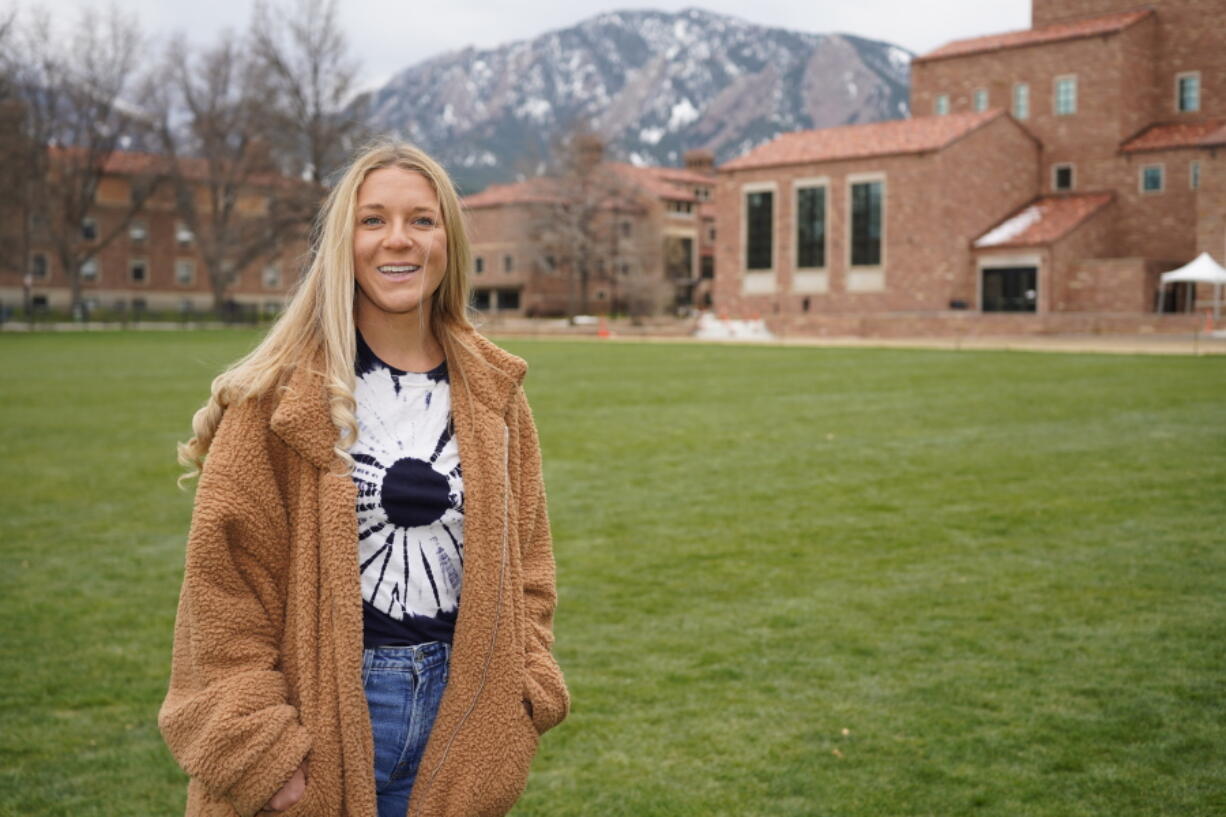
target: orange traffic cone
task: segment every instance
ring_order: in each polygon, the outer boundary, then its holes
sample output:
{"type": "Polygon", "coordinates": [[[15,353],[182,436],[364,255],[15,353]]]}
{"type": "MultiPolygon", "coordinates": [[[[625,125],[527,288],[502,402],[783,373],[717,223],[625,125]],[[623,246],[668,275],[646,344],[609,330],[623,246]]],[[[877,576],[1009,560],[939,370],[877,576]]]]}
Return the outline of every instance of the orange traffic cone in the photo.
{"type": "Polygon", "coordinates": [[[611,333],[608,327],[606,316],[601,315],[599,319],[598,331],[597,334],[599,338],[611,338],[611,333]]]}

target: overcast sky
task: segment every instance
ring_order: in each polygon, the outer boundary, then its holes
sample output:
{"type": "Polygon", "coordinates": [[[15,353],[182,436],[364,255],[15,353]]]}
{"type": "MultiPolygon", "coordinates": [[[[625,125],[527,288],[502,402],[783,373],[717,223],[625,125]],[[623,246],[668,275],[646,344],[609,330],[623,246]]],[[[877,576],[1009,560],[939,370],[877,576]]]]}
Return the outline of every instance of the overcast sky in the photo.
{"type": "MultiPolygon", "coordinates": [[[[720,13],[738,16],[754,23],[816,33],[850,33],[897,44],[920,54],[953,39],[1029,27],[1030,0],[839,0],[757,0],[751,3],[716,0],[705,2],[603,2],[599,0],[520,0],[498,10],[493,3],[474,0],[438,0],[428,3],[407,3],[401,0],[340,0],[340,17],[354,53],[362,62],[364,87],[385,80],[403,68],[440,53],[469,46],[490,47],[569,26],[598,13],[628,8],[654,8],[673,11],[696,6],[720,13]]],[[[225,29],[245,29],[251,8],[251,0],[208,0],[188,3],[164,0],[118,0],[119,7],[136,12],[151,35],[183,30],[191,39],[205,41],[225,29]]],[[[75,8],[106,7],[112,0],[42,0],[55,17],[67,16],[75,8]]],[[[27,7],[40,4],[35,0],[0,0],[0,8],[27,7]]]]}

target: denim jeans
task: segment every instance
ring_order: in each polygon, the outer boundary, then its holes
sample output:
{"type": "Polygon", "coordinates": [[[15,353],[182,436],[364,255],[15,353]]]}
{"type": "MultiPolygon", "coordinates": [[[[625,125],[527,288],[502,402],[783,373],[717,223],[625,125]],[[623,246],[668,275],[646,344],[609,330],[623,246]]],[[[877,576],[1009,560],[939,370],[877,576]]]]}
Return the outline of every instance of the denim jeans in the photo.
{"type": "Polygon", "coordinates": [[[383,646],[365,650],[363,668],[364,686],[372,723],[375,754],[375,778],[379,817],[405,817],[410,794],[447,680],[451,647],[442,641],[409,646],[383,646]]]}

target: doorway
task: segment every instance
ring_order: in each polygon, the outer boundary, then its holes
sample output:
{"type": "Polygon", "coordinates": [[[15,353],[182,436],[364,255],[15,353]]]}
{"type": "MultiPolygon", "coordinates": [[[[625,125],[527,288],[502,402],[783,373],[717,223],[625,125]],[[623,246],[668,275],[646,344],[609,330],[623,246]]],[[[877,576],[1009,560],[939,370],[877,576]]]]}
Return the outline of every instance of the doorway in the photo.
{"type": "Polygon", "coordinates": [[[1015,267],[990,267],[982,269],[982,311],[987,312],[1037,312],[1037,266],[1017,266],[1015,267]]]}

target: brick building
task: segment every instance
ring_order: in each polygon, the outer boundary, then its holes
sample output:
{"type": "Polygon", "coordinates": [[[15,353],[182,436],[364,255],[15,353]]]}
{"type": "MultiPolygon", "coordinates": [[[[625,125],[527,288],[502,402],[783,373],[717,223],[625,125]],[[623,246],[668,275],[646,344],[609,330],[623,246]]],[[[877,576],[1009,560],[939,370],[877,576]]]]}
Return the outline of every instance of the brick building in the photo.
{"type": "Polygon", "coordinates": [[[645,167],[596,159],[581,179],[543,177],[490,188],[465,198],[474,258],[472,282],[475,308],[491,313],[535,316],[614,312],[642,314],[711,303],[714,271],[715,212],[711,200],[715,183],[713,157],[705,151],[687,153],[685,168],[645,167]],[[585,300],[576,267],[587,268],[587,291],[585,300]],[[588,225],[580,230],[574,220],[587,219],[588,225]]]}
{"type": "MultiPolygon", "coordinates": [[[[1212,23],[1226,14],[1225,0],[1157,0],[1141,7],[1127,0],[1034,0],[1032,29],[952,42],[912,62],[911,120],[786,134],[720,167],[716,309],[732,314],[760,314],[783,331],[906,333],[964,327],[974,331],[1160,327],[1185,328],[1188,320],[1156,319],[1158,275],[1204,252],[1226,259],[1226,154],[1226,53],[1212,23]]],[[[1191,307],[1193,292],[1173,291],[1166,309],[1191,307]]]]}
{"type": "MultiPolygon", "coordinates": [[[[213,294],[196,237],[177,214],[174,186],[164,179],[124,227],[123,222],[130,214],[135,186],[146,185],[159,174],[152,167],[164,157],[141,153],[117,152],[108,157],[90,214],[81,226],[81,240],[86,247],[119,230],[116,236],[85,260],[80,272],[83,304],[89,315],[114,317],[154,312],[164,315],[204,314],[213,309],[213,294]]],[[[24,273],[10,265],[0,266],[0,304],[16,312],[27,303],[37,311],[49,309],[66,313],[71,304],[71,283],[51,246],[44,228],[37,221],[31,224],[28,265],[24,273]]],[[[274,314],[282,308],[301,267],[306,248],[304,235],[281,242],[260,260],[241,271],[226,297],[242,311],[274,314]]],[[[278,177],[255,182],[234,202],[239,218],[260,219],[266,214],[271,196],[284,195],[288,180],[278,177]]],[[[189,178],[204,172],[191,166],[198,160],[182,160],[189,178]]]]}

